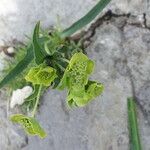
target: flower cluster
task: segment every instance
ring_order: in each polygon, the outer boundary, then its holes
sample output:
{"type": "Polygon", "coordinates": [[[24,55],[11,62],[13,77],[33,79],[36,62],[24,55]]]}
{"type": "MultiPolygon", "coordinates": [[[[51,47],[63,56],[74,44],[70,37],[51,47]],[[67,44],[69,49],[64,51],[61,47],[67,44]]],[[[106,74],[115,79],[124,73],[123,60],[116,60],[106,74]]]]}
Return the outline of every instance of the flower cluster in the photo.
{"type": "Polygon", "coordinates": [[[76,106],[80,107],[84,106],[94,98],[102,93],[103,89],[103,85],[94,81],[89,81],[89,77],[92,72],[94,68],[94,62],[92,61],[85,55],[81,52],[77,53],[75,53],[71,59],[68,66],[67,67],[62,79],[59,86],[59,89],[64,89],[65,87],[68,89],[68,93],[67,102],[70,107],[76,106]]]}

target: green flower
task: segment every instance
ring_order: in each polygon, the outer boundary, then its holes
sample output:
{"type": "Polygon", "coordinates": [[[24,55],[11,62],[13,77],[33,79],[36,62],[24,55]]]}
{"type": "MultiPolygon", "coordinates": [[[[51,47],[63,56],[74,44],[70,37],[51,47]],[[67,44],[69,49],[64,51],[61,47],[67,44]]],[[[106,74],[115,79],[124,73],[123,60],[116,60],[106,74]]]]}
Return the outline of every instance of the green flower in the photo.
{"type": "Polygon", "coordinates": [[[85,55],[81,52],[77,53],[75,53],[72,57],[69,63],[69,64],[66,69],[63,77],[59,85],[59,89],[64,89],[66,86],[69,90],[74,87],[75,88],[81,89],[84,88],[84,87],[88,82],[89,75],[91,74],[94,68],[94,62],[92,61],[85,55]]]}
{"type": "Polygon", "coordinates": [[[37,77],[36,76],[38,72],[39,72],[41,68],[39,67],[34,67],[30,69],[28,73],[25,77],[25,78],[28,82],[32,82],[34,84],[39,84],[37,80],[37,77]]]}
{"type": "Polygon", "coordinates": [[[82,107],[89,103],[91,101],[96,97],[102,93],[103,89],[103,85],[94,81],[89,81],[89,75],[93,72],[94,66],[94,62],[92,61],[85,55],[81,52],[78,52],[73,55],[67,67],[59,85],[58,88],[61,89],[67,88],[68,89],[67,104],[71,107],[77,106],[78,107],[82,107]]]}
{"type": "Polygon", "coordinates": [[[104,88],[103,84],[99,83],[95,81],[89,81],[86,87],[87,91],[86,89],[86,92],[91,99],[92,99],[100,95],[104,90],[104,88]]]}
{"type": "Polygon", "coordinates": [[[54,68],[48,66],[40,65],[39,66],[31,68],[29,72],[26,76],[25,79],[28,81],[33,83],[34,84],[42,84],[44,86],[49,86],[54,80],[57,76],[56,71],[54,68]]]}
{"type": "Polygon", "coordinates": [[[36,135],[40,137],[41,138],[45,138],[47,136],[46,132],[42,129],[38,122],[32,117],[28,117],[24,115],[20,114],[17,114],[10,117],[10,118],[12,122],[20,124],[24,129],[26,133],[30,135],[34,135],[34,136],[36,135]]]}
{"type": "Polygon", "coordinates": [[[69,107],[82,107],[86,105],[89,101],[89,99],[88,95],[84,92],[81,94],[84,96],[80,96],[76,95],[73,91],[70,91],[67,97],[67,103],[69,107]]]}
{"type": "Polygon", "coordinates": [[[67,103],[69,107],[73,107],[77,106],[78,107],[82,107],[86,105],[91,101],[102,93],[104,89],[104,86],[100,83],[98,83],[94,81],[88,81],[88,83],[85,87],[85,88],[81,90],[75,89],[70,90],[67,98],[67,103]]]}

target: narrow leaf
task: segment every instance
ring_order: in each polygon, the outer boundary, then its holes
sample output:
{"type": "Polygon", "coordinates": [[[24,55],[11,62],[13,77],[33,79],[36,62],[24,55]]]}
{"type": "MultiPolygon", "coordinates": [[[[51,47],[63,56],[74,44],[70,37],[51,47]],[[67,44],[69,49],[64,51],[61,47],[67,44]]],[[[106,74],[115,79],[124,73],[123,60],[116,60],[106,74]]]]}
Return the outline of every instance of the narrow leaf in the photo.
{"type": "Polygon", "coordinates": [[[130,149],[133,150],[141,150],[142,148],[141,149],[141,144],[139,135],[138,126],[137,118],[136,109],[135,103],[133,99],[134,98],[128,98],[128,103],[127,101],[128,109],[128,123],[129,127],[130,141],[130,149]]]}
{"type": "Polygon", "coordinates": [[[93,19],[95,19],[96,16],[108,5],[111,0],[101,0],[90,10],[92,11],[89,11],[86,15],[76,22],[70,27],[65,30],[61,33],[61,37],[63,38],[71,36],[71,35],[82,28],[86,25],[90,23],[93,19]]]}
{"type": "Polygon", "coordinates": [[[33,35],[33,44],[34,56],[36,64],[38,64],[38,65],[42,63],[43,62],[45,57],[46,57],[46,55],[43,51],[40,45],[39,44],[39,36],[40,22],[38,22],[35,27],[33,35]]]}
{"type": "Polygon", "coordinates": [[[31,45],[27,48],[27,52],[25,56],[15,67],[16,68],[14,68],[10,71],[8,75],[6,75],[2,81],[0,83],[0,88],[1,88],[8,83],[18,76],[23,70],[27,68],[27,67],[33,59],[34,58],[32,45],[31,45]]]}

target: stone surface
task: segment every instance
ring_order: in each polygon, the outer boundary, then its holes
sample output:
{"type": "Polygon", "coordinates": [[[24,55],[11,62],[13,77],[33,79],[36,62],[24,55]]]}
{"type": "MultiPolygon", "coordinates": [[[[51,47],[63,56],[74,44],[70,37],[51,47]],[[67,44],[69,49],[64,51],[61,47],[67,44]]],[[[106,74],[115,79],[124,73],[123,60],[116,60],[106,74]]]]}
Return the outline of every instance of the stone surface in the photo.
{"type": "MultiPolygon", "coordinates": [[[[26,35],[27,36],[28,36],[32,33],[33,29],[33,28],[38,20],[40,20],[43,27],[47,28],[51,26],[56,25],[57,19],[57,15],[61,16],[60,17],[60,21],[62,25],[63,28],[67,27],[77,20],[82,16],[88,12],[96,3],[96,0],[86,0],[86,4],[84,0],[81,0],[77,2],[73,0],[67,1],[69,0],[54,0],[56,1],[50,0],[6,0],[1,0],[0,3],[0,41],[4,40],[4,41],[8,42],[9,41],[10,42],[15,39],[21,41],[27,39],[26,35]]],[[[122,1],[118,0],[112,0],[110,6],[106,8],[104,12],[105,12],[109,9],[110,9],[114,12],[119,13],[130,13],[134,15],[140,15],[144,13],[146,14],[147,23],[149,26],[150,22],[150,4],[149,0],[129,0],[131,1],[125,0],[122,1]]]]}
{"type": "MultiPolygon", "coordinates": [[[[0,149],[7,150],[50,150],[48,149],[57,150],[61,149],[66,150],[125,150],[129,149],[129,142],[127,124],[127,110],[126,101],[127,97],[134,96],[137,98],[139,125],[143,149],[148,150],[150,149],[149,141],[150,137],[150,91],[150,32],[149,28],[150,12],[150,0],[126,0],[122,1],[118,0],[113,0],[108,8],[104,12],[108,11],[110,8],[114,13],[98,22],[96,28],[88,33],[95,31],[95,35],[87,39],[91,41],[90,45],[86,50],[90,58],[94,60],[96,64],[95,71],[92,79],[102,82],[105,86],[105,90],[103,94],[84,108],[80,108],[71,110],[67,108],[65,103],[66,93],[52,90],[50,89],[46,92],[41,100],[41,106],[37,118],[48,133],[48,137],[46,139],[42,140],[36,137],[26,137],[20,128],[14,127],[8,120],[6,97],[1,92],[0,97],[0,149]],[[129,15],[126,13],[132,13],[129,15]]],[[[34,0],[30,1],[20,0],[8,0],[7,2],[4,0],[0,0],[0,41],[3,40],[7,42],[15,40],[25,40],[25,35],[30,35],[31,32],[37,20],[41,20],[44,28],[51,26],[56,24],[56,14],[60,15],[60,20],[63,27],[68,26],[87,12],[97,1],[91,0],[85,1],[81,0],[77,2],[72,0],[58,0],[54,1],[50,0],[34,0]]],[[[0,66],[2,66],[0,60],[0,66]]]]}
{"type": "Polygon", "coordinates": [[[25,146],[27,145],[27,138],[26,136],[22,134],[22,131],[12,126],[11,122],[9,121],[9,117],[8,113],[9,111],[7,106],[8,102],[6,101],[7,99],[6,95],[6,91],[3,91],[4,92],[0,92],[0,149],[3,150],[19,150],[25,146]],[[5,92],[5,94],[3,93],[5,92]]]}
{"type": "Polygon", "coordinates": [[[0,3],[0,40],[3,40],[7,42],[13,40],[11,39],[16,39],[20,41],[27,39],[26,36],[29,36],[32,32],[34,27],[38,20],[40,20],[43,27],[47,28],[53,25],[56,25],[57,21],[57,15],[61,16],[60,17],[60,21],[64,28],[70,25],[74,22],[74,21],[78,19],[86,13],[96,2],[96,1],[91,0],[87,0],[85,4],[85,0],[81,0],[77,2],[73,0],[67,1],[69,0],[54,0],[56,1],[50,0],[9,0],[6,2],[5,0],[1,0],[0,3]]]}

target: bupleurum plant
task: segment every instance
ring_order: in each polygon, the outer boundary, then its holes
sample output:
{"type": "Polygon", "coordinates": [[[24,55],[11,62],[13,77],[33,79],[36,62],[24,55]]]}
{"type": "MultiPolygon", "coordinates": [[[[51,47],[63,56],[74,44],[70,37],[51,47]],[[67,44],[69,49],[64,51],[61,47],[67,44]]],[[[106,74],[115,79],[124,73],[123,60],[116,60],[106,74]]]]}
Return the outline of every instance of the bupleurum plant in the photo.
{"type": "Polygon", "coordinates": [[[45,138],[47,134],[46,133],[39,124],[35,117],[39,102],[41,96],[46,89],[51,86],[51,88],[62,90],[66,88],[68,92],[67,99],[67,104],[70,108],[75,107],[82,107],[86,105],[96,97],[102,93],[104,88],[102,84],[96,81],[91,81],[89,78],[92,73],[94,69],[94,62],[85,55],[83,50],[81,47],[80,42],[77,43],[71,40],[70,36],[92,21],[106,6],[111,0],[100,0],[97,4],[90,12],[70,27],[63,31],[58,30],[54,28],[51,32],[46,33],[40,30],[40,22],[37,23],[34,30],[32,41],[27,44],[23,49],[26,53],[22,59],[17,63],[15,67],[10,67],[11,69],[5,77],[1,80],[0,84],[0,88],[6,85],[12,89],[12,97],[11,106],[13,107],[17,104],[21,104],[23,109],[22,109],[24,113],[30,114],[31,115],[16,114],[11,116],[10,118],[12,122],[20,124],[28,135],[36,135],[41,138],[45,138]],[[11,82],[18,82],[22,83],[15,86],[11,82]],[[24,94],[28,94],[27,98],[24,94]]]}

